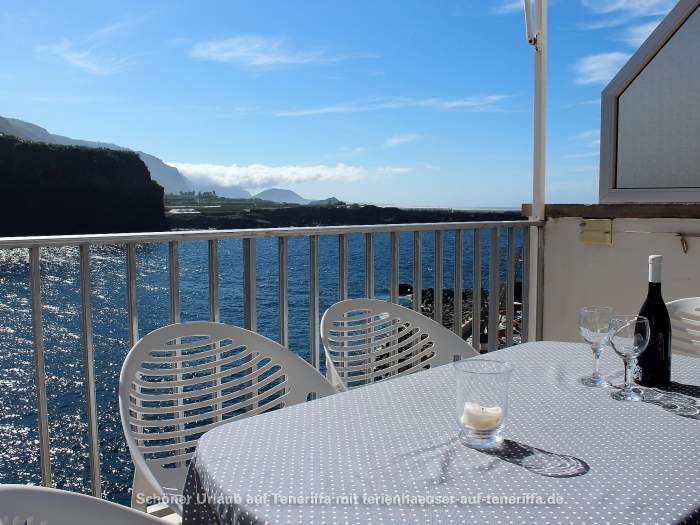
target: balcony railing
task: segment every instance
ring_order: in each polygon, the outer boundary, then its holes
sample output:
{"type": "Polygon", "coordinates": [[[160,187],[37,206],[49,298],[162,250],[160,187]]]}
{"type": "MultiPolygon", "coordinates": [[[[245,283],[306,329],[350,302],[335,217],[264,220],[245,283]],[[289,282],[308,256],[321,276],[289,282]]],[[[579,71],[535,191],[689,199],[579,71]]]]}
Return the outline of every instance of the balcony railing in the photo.
{"type": "Polygon", "coordinates": [[[99,497],[102,491],[99,449],[92,318],[91,247],[102,245],[126,245],[126,285],[129,345],[133,346],[139,337],[136,245],[142,243],[168,243],[168,285],[170,322],[180,322],[180,243],[190,241],[208,241],[208,296],[210,321],[220,321],[218,241],[240,239],[243,244],[244,327],[253,331],[257,328],[256,305],[256,239],[277,238],[278,268],[279,343],[288,346],[288,238],[299,237],[308,239],[309,268],[308,305],[309,363],[321,370],[319,278],[319,237],[336,236],[338,243],[338,300],[348,299],[348,235],[364,234],[364,295],[371,298],[374,294],[375,270],[374,237],[378,234],[389,234],[389,300],[399,301],[399,237],[401,233],[412,234],[413,253],[412,308],[422,311],[422,233],[434,233],[433,298],[433,318],[443,323],[443,233],[454,231],[454,273],[453,330],[462,337],[463,245],[466,233],[473,236],[472,332],[475,336],[474,345],[479,348],[482,322],[487,328],[487,351],[495,350],[502,344],[510,346],[514,341],[514,316],[516,269],[516,229],[521,231],[522,292],[520,341],[538,339],[541,332],[541,304],[530,305],[530,237],[533,232],[538,234],[537,290],[541,290],[542,272],[542,223],[530,221],[478,222],[345,226],[233,230],[178,231],[149,233],[0,238],[0,249],[28,249],[34,362],[41,477],[44,485],[52,486],[46,383],[41,290],[40,260],[42,248],[79,246],[81,325],[89,459],[92,494],[99,497]],[[486,319],[482,319],[482,242],[487,232],[489,240],[488,306],[486,319]],[[501,284],[500,249],[502,231],[506,236],[505,281],[501,284]],[[536,312],[538,332],[529,338],[528,329],[530,312],[536,312]],[[505,317],[505,337],[499,342],[501,317],[505,317]],[[500,303],[503,288],[505,305],[500,303]]]}

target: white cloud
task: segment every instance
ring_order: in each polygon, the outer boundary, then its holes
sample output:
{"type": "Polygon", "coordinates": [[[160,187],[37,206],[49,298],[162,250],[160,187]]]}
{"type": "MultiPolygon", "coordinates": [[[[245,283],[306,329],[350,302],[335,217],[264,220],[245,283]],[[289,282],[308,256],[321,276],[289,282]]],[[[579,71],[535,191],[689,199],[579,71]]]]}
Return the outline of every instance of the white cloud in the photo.
{"type": "Polygon", "coordinates": [[[588,151],[590,152],[578,153],[562,155],[561,159],[575,159],[594,158],[599,156],[599,152],[597,151],[588,151]]]}
{"type": "Polygon", "coordinates": [[[118,62],[101,60],[96,57],[91,49],[76,49],[69,40],[65,39],[63,41],[54,44],[39,46],[35,47],[35,52],[42,55],[59,59],[72,66],[94,75],[108,75],[117,71],[120,65],[118,62]]]}
{"type": "Polygon", "coordinates": [[[420,138],[419,134],[409,133],[404,134],[400,134],[394,135],[386,139],[383,145],[384,148],[392,148],[401,145],[409,143],[414,142],[420,138]]]}
{"type": "Polygon", "coordinates": [[[427,108],[445,111],[454,110],[479,111],[499,111],[497,103],[510,97],[510,95],[494,95],[473,96],[447,100],[439,98],[432,98],[420,99],[408,97],[385,97],[345,102],[333,105],[313,108],[285,110],[273,114],[279,117],[288,117],[311,116],[315,115],[352,113],[409,108],[427,108]]]}
{"type": "Polygon", "coordinates": [[[635,48],[639,47],[648,37],[658,25],[661,20],[659,19],[646,23],[629,27],[626,29],[623,38],[626,43],[635,48]]]}
{"type": "Polygon", "coordinates": [[[582,0],[582,4],[595,12],[600,14],[621,13],[631,16],[656,16],[666,14],[675,4],[678,0],[582,0]]]}
{"type": "Polygon", "coordinates": [[[188,163],[167,162],[196,183],[208,182],[217,186],[226,187],[238,186],[245,188],[258,188],[314,181],[341,181],[345,182],[354,181],[378,175],[389,175],[407,173],[411,168],[383,166],[374,169],[358,166],[353,166],[340,163],[335,165],[302,165],[272,166],[263,164],[241,165],[192,164],[188,163]]]}
{"type": "Polygon", "coordinates": [[[598,148],[600,145],[600,129],[592,129],[579,133],[573,138],[583,146],[587,148],[598,148]]]}
{"type": "Polygon", "coordinates": [[[510,14],[519,12],[524,13],[524,4],[523,0],[504,0],[498,5],[492,8],[491,12],[494,14],[510,14]]]}
{"type": "Polygon", "coordinates": [[[562,107],[569,109],[572,108],[584,106],[596,106],[600,105],[600,101],[601,102],[599,98],[594,98],[596,99],[590,99],[564,105],[562,107]]]}
{"type": "Polygon", "coordinates": [[[598,137],[600,132],[599,129],[592,129],[585,131],[581,132],[576,135],[575,136],[576,139],[583,140],[587,140],[598,137]]]}
{"type": "Polygon", "coordinates": [[[578,26],[584,29],[602,29],[622,26],[631,22],[636,18],[655,16],[653,17],[664,16],[675,4],[677,0],[582,0],[582,4],[600,17],[596,20],[584,22],[578,26]]]}
{"type": "Polygon", "coordinates": [[[39,55],[61,61],[71,66],[93,75],[101,76],[113,74],[121,70],[129,62],[129,58],[118,58],[106,56],[102,53],[95,53],[99,49],[108,44],[111,38],[118,33],[122,33],[145,20],[147,15],[135,18],[127,19],[102,27],[91,33],[72,40],[67,38],[55,43],[35,47],[34,52],[39,55]]]}
{"type": "Polygon", "coordinates": [[[575,68],[577,75],[575,81],[579,84],[605,84],[613,78],[613,77],[629,58],[629,54],[621,52],[610,52],[587,56],[583,58],[576,64],[575,68]]]}
{"type": "Polygon", "coordinates": [[[565,167],[561,170],[561,174],[565,174],[592,173],[598,171],[599,166],[595,165],[576,165],[570,166],[565,167]]]}
{"type": "Polygon", "coordinates": [[[377,173],[381,175],[399,175],[408,173],[412,172],[415,168],[403,166],[381,166],[376,169],[377,173]]]}
{"type": "Polygon", "coordinates": [[[336,62],[356,58],[372,58],[376,56],[369,54],[353,54],[333,56],[319,50],[305,51],[291,49],[283,39],[266,37],[257,35],[244,35],[230,38],[204,41],[195,43],[190,52],[190,56],[198,59],[226,63],[235,63],[252,68],[268,68],[278,66],[313,64],[336,62]]]}

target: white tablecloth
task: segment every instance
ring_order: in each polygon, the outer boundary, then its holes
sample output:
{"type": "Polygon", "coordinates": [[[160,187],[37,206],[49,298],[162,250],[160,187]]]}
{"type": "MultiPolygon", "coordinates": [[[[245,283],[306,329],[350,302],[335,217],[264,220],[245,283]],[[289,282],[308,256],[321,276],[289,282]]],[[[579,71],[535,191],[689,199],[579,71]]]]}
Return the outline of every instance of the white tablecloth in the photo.
{"type": "MultiPolygon", "coordinates": [[[[673,355],[673,385],[668,393],[647,392],[648,402],[621,402],[610,399],[610,389],[589,388],[578,384],[578,378],[592,371],[592,355],[587,345],[571,343],[543,342],[525,344],[489,354],[514,365],[505,447],[492,455],[466,448],[456,438],[458,430],[455,413],[455,373],[451,364],[224,425],[205,434],[200,440],[186,484],[184,524],[217,523],[371,523],[381,525],[405,523],[663,523],[700,522],[700,360],[673,355]]],[[[622,362],[610,351],[602,359],[602,372],[616,384],[622,381],[622,362]]]]}

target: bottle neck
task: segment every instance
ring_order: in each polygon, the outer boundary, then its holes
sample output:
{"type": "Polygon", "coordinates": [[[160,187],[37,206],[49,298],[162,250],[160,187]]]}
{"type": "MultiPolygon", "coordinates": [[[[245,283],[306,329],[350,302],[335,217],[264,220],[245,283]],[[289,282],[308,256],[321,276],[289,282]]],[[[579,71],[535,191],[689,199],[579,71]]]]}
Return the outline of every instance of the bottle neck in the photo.
{"type": "Polygon", "coordinates": [[[650,261],[649,268],[648,279],[649,283],[661,283],[662,271],[662,267],[660,261],[653,261],[655,262],[650,261]]]}
{"type": "Polygon", "coordinates": [[[660,297],[661,295],[661,283],[659,282],[649,282],[648,285],[648,297],[656,296],[660,297]]]}

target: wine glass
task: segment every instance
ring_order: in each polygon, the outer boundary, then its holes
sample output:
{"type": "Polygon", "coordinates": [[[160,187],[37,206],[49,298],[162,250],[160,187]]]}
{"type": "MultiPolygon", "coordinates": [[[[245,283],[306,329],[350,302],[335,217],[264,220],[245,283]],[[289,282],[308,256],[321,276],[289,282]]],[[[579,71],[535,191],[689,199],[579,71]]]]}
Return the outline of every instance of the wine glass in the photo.
{"type": "Polygon", "coordinates": [[[633,391],[631,387],[633,365],[636,359],[647,347],[650,337],[650,328],[648,319],[642,316],[634,315],[622,315],[611,318],[608,338],[615,352],[623,359],[625,367],[625,382],[623,388],[615,391],[611,395],[613,399],[624,401],[641,401],[642,397],[639,393],[633,391]]]}
{"type": "Polygon", "coordinates": [[[610,384],[599,374],[599,363],[602,350],[609,344],[607,338],[611,319],[614,313],[614,308],[605,306],[588,306],[581,309],[579,313],[579,328],[581,337],[591,346],[594,358],[594,369],[593,374],[582,378],[581,383],[586,386],[597,387],[607,386],[610,384]]]}

